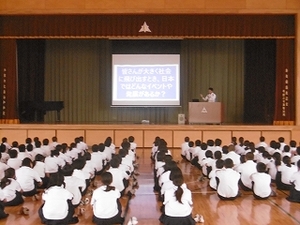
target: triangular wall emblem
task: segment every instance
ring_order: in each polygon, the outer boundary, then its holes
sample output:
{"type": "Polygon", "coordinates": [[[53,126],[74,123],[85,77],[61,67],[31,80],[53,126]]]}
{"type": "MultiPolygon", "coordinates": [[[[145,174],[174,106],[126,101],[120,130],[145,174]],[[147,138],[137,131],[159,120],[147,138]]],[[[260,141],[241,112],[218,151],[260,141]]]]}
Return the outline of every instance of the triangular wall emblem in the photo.
{"type": "Polygon", "coordinates": [[[201,112],[202,113],[208,113],[205,107],[204,106],[201,112]]]}

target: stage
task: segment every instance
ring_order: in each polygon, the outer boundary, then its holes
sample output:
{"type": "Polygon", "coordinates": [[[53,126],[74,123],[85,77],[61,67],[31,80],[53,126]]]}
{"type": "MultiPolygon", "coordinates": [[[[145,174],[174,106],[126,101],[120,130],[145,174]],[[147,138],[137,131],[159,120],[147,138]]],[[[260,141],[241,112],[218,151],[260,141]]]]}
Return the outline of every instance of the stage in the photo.
{"type": "Polygon", "coordinates": [[[98,144],[104,141],[106,137],[110,136],[117,147],[121,145],[122,139],[131,135],[135,137],[135,141],[139,147],[151,147],[155,137],[158,136],[166,140],[169,148],[176,148],[180,147],[185,137],[189,136],[192,141],[199,139],[202,141],[207,141],[207,139],[214,139],[219,138],[223,141],[222,145],[226,145],[230,143],[232,137],[234,136],[238,138],[242,136],[249,141],[258,142],[259,136],[264,136],[267,142],[278,139],[278,137],[284,137],[287,143],[292,139],[299,143],[300,131],[300,126],[286,126],[264,125],[195,125],[178,125],[130,124],[0,124],[0,137],[8,137],[8,142],[17,141],[21,144],[28,137],[33,138],[38,136],[41,140],[45,138],[51,139],[53,136],[57,136],[59,142],[64,142],[68,144],[74,141],[74,137],[83,136],[86,142],[89,146],[94,144],[98,144]]]}

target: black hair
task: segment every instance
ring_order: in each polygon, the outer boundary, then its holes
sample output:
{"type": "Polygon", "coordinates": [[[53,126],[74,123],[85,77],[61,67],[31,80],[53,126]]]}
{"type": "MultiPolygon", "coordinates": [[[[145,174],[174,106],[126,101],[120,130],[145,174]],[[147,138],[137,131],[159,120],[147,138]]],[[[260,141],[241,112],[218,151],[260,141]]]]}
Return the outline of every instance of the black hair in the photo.
{"type": "Polygon", "coordinates": [[[19,152],[25,152],[26,148],[24,144],[20,144],[19,147],[19,152]]]}
{"type": "Polygon", "coordinates": [[[189,142],[190,140],[190,139],[187,135],[184,139],[184,142],[189,142]]]}
{"type": "Polygon", "coordinates": [[[215,140],[215,146],[221,146],[222,142],[222,140],[218,138],[216,139],[215,140]]]}
{"type": "Polygon", "coordinates": [[[121,160],[120,156],[116,155],[114,156],[113,157],[110,162],[110,166],[113,168],[118,168],[121,162],[121,160]]]}
{"type": "Polygon", "coordinates": [[[4,171],[4,176],[1,180],[1,184],[0,185],[1,189],[3,189],[11,183],[11,180],[8,178],[14,178],[15,174],[15,169],[13,168],[9,168],[4,171]]]}
{"type": "Polygon", "coordinates": [[[42,143],[43,141],[43,145],[48,145],[49,143],[49,139],[45,138],[46,139],[43,139],[42,143]]]}
{"type": "Polygon", "coordinates": [[[201,146],[201,141],[197,139],[195,142],[195,146],[201,146]]]}
{"type": "Polygon", "coordinates": [[[263,136],[262,136],[259,138],[260,142],[264,142],[265,141],[265,137],[263,136]]]}
{"type": "Polygon", "coordinates": [[[40,141],[36,141],[35,144],[36,148],[40,148],[41,146],[41,142],[40,141]]]}
{"type": "Polygon", "coordinates": [[[32,168],[33,164],[32,160],[30,158],[26,157],[27,158],[24,158],[22,162],[22,166],[26,166],[27,167],[32,168]]]}
{"type": "Polygon", "coordinates": [[[13,141],[12,143],[12,147],[18,147],[18,145],[19,145],[17,141],[13,141]]]}
{"type": "Polygon", "coordinates": [[[266,165],[263,163],[262,162],[258,162],[256,166],[257,171],[261,173],[266,172],[266,165]]]}
{"type": "Polygon", "coordinates": [[[233,168],[234,164],[233,165],[233,160],[230,158],[228,158],[224,160],[224,167],[227,168],[233,168]]]}
{"type": "Polygon", "coordinates": [[[121,145],[123,149],[125,149],[129,150],[130,148],[130,142],[126,141],[125,142],[123,141],[121,145]]]}
{"type": "Polygon", "coordinates": [[[217,159],[215,163],[216,163],[216,168],[218,169],[222,169],[224,166],[224,160],[220,159],[217,159]]]}
{"type": "Polygon", "coordinates": [[[62,172],[58,171],[60,172],[55,173],[51,173],[49,179],[48,188],[55,186],[63,186],[61,185],[65,186],[64,180],[64,176],[62,172]]]}
{"type": "Polygon", "coordinates": [[[295,140],[291,140],[290,142],[290,146],[294,148],[295,148],[297,144],[295,140]]]}
{"type": "Polygon", "coordinates": [[[2,143],[7,142],[7,138],[6,137],[2,137],[2,143]]]}
{"type": "Polygon", "coordinates": [[[221,159],[222,158],[222,154],[221,151],[215,151],[214,154],[214,159],[221,159]]]}
{"type": "Polygon", "coordinates": [[[14,149],[10,149],[8,152],[8,153],[11,159],[12,158],[17,158],[18,154],[18,151],[14,149]]]}
{"type": "Polygon", "coordinates": [[[204,142],[201,143],[201,148],[202,150],[206,150],[207,148],[207,144],[204,142]]]}
{"type": "Polygon", "coordinates": [[[129,143],[134,142],[135,138],[133,136],[129,136],[128,139],[128,141],[131,142],[129,143]]]}
{"type": "Polygon", "coordinates": [[[245,156],[247,160],[253,160],[254,158],[254,154],[252,152],[248,152],[248,154],[247,152],[245,156]]]}
{"type": "Polygon", "coordinates": [[[106,146],[102,143],[101,142],[98,146],[99,151],[102,152],[104,151],[105,147],[106,146]]]}
{"type": "Polygon", "coordinates": [[[35,157],[35,161],[39,161],[43,162],[45,158],[43,155],[39,154],[38,153],[35,157]]]}
{"type": "Polygon", "coordinates": [[[27,151],[31,152],[33,150],[33,146],[30,142],[29,145],[28,143],[26,147],[27,151]]]}
{"type": "Polygon", "coordinates": [[[291,167],[291,158],[288,156],[284,156],[282,160],[284,164],[286,164],[287,167],[291,167]]]}
{"type": "Polygon", "coordinates": [[[210,139],[207,140],[207,145],[210,146],[214,146],[214,140],[210,139]]]}
{"type": "Polygon", "coordinates": [[[189,141],[188,144],[189,147],[193,147],[194,146],[194,142],[193,141],[189,141]]]}
{"type": "Polygon", "coordinates": [[[106,185],[106,189],[105,191],[107,192],[113,190],[115,190],[115,187],[111,186],[110,186],[113,180],[113,177],[111,173],[109,172],[105,172],[100,175],[102,183],[102,184],[106,185]]]}
{"type": "Polygon", "coordinates": [[[285,145],[283,151],[286,152],[290,152],[290,146],[289,145],[285,145]]]}
{"type": "Polygon", "coordinates": [[[181,186],[183,184],[184,178],[183,180],[183,175],[180,176],[181,175],[172,178],[174,179],[172,180],[174,185],[177,186],[177,190],[175,192],[175,196],[177,201],[182,204],[182,200],[181,199],[183,194],[183,190],[181,186]]]}
{"type": "Polygon", "coordinates": [[[67,164],[62,168],[61,172],[62,172],[64,176],[72,176],[74,169],[72,165],[67,164]]]}
{"type": "Polygon", "coordinates": [[[99,145],[95,144],[93,145],[92,146],[92,152],[98,152],[99,150],[99,145]]]}
{"type": "Polygon", "coordinates": [[[111,137],[107,137],[104,143],[106,145],[104,146],[110,147],[112,143],[112,138],[111,137]]]}
{"type": "Polygon", "coordinates": [[[211,150],[208,150],[205,152],[205,156],[208,158],[213,158],[213,154],[211,150]]]}

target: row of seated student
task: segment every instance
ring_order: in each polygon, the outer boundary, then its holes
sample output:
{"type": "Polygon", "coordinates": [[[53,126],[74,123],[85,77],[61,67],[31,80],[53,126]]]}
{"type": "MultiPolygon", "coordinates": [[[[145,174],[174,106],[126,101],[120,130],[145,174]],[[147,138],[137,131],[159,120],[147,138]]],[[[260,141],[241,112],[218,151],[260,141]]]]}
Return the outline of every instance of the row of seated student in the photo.
{"type": "Polygon", "coordinates": [[[299,170],[300,158],[300,146],[296,147],[296,141],[292,140],[289,145],[284,144],[284,139],[280,137],[278,142],[272,140],[269,145],[264,142],[264,137],[260,137],[260,142],[256,145],[252,142],[239,138],[239,144],[237,144],[235,137],[229,145],[221,146],[222,142],[220,139],[212,140],[207,140],[207,144],[197,139],[194,143],[186,136],[181,148],[181,156],[188,161],[201,170],[203,175],[199,178],[202,180],[206,177],[210,178],[209,185],[212,189],[217,190],[218,196],[222,199],[234,199],[240,195],[239,187],[245,191],[252,191],[255,198],[260,199],[265,199],[271,196],[277,196],[271,187],[271,182],[275,183],[278,190],[289,190],[290,194],[287,200],[295,202],[300,202],[300,174],[299,170]]]}
{"type": "Polygon", "coordinates": [[[187,187],[181,170],[178,166],[177,162],[173,160],[171,153],[168,149],[167,144],[165,140],[158,137],[154,141],[151,153],[151,158],[154,164],[154,191],[159,193],[158,200],[162,201],[164,205],[160,208],[162,213],[159,219],[162,224],[183,225],[192,225],[198,222],[204,222],[203,216],[196,214],[193,218],[192,214],[193,204],[191,191],[187,187]]]}
{"type": "MultiPolygon", "coordinates": [[[[133,136],[124,139],[117,155],[116,150],[111,138],[109,137],[102,143],[93,145],[91,154],[87,146],[82,137],[76,138],[74,142],[69,146],[65,143],[59,144],[56,137],[52,137],[53,143],[43,140],[43,149],[37,137],[34,142],[26,138],[26,144],[17,145],[14,141],[11,147],[7,142],[7,138],[2,138],[1,150],[0,157],[8,153],[8,158],[1,157],[0,168],[1,181],[0,186],[0,218],[5,218],[9,215],[4,211],[4,207],[22,205],[25,197],[31,197],[35,201],[40,200],[39,189],[45,189],[42,195],[43,202],[39,210],[39,214],[42,223],[49,224],[73,224],[79,221],[77,216],[83,213],[85,209],[82,206],[90,203],[93,207],[93,222],[96,224],[108,224],[123,223],[124,219],[120,217],[121,213],[121,206],[118,199],[125,194],[131,197],[134,193],[138,185],[136,177],[137,172],[136,155],[136,144],[133,136]],[[101,175],[101,184],[97,184],[94,180],[97,175],[101,175]],[[91,199],[84,197],[89,189],[88,195],[91,199]],[[93,190],[94,185],[98,188],[93,190]]],[[[28,209],[21,207],[19,212],[23,214],[28,214],[28,209]]]]}

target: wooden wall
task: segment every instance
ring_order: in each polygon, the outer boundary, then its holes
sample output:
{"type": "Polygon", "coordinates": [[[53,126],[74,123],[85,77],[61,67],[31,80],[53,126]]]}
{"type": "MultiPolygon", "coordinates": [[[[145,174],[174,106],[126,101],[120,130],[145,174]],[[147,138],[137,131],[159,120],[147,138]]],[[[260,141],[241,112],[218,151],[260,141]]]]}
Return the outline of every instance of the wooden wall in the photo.
{"type": "Polygon", "coordinates": [[[26,0],[0,0],[0,14],[64,14],[73,13],[77,14],[96,13],[159,13],[220,13],[243,13],[254,12],[258,13],[271,12],[280,12],[284,13],[288,11],[295,11],[300,9],[300,0],[218,0],[188,0],[184,1],[178,0],[157,0],[154,2],[150,0],[142,0],[138,1],[134,0],[82,0],[78,1],[74,0],[26,0]]]}
{"type": "Polygon", "coordinates": [[[260,136],[264,136],[266,138],[266,142],[270,142],[272,140],[278,140],[278,137],[284,137],[287,144],[292,139],[296,141],[300,145],[300,127],[292,126],[237,126],[215,125],[130,125],[72,125],[58,125],[39,124],[9,125],[2,124],[0,127],[0,137],[7,137],[9,143],[18,140],[19,144],[24,143],[27,137],[33,138],[38,136],[41,140],[45,138],[51,139],[54,135],[58,137],[59,142],[65,142],[69,144],[74,141],[74,138],[82,135],[89,146],[103,142],[108,136],[112,137],[113,141],[118,148],[123,140],[131,135],[135,137],[135,140],[139,147],[143,147],[147,148],[151,147],[155,137],[158,136],[166,140],[170,148],[179,148],[184,140],[184,137],[189,136],[191,140],[195,140],[199,139],[206,142],[209,139],[214,139],[219,138],[223,141],[222,145],[226,145],[230,143],[233,136],[238,138],[243,137],[249,141],[258,142],[260,136]]]}

